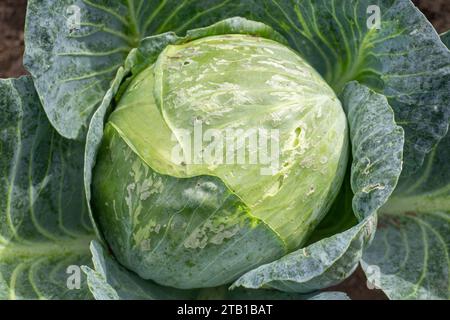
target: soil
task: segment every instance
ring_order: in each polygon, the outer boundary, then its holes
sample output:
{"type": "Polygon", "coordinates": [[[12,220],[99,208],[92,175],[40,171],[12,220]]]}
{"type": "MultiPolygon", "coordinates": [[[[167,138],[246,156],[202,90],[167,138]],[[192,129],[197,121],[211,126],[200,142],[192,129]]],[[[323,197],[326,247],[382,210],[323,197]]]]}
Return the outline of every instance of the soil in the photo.
{"type": "Polygon", "coordinates": [[[441,33],[450,30],[450,0],[412,0],[420,9],[432,23],[438,32],[441,33]]]}
{"type": "MultiPolygon", "coordinates": [[[[23,33],[26,7],[26,0],[1,0],[0,5],[0,31],[2,39],[0,41],[0,78],[16,77],[27,73],[22,64],[22,59],[24,48],[24,31],[23,33]]],[[[422,11],[433,24],[440,33],[450,29],[450,0],[413,0],[414,3],[419,6],[422,11]]],[[[366,278],[361,268],[358,268],[352,276],[341,284],[329,290],[345,291],[352,299],[387,299],[382,290],[369,290],[366,284],[366,278]]]]}
{"type": "Polygon", "coordinates": [[[0,5],[0,78],[16,77],[27,73],[26,72],[22,64],[22,59],[24,48],[24,26],[26,6],[26,0],[1,0],[0,5]]]}
{"type": "Polygon", "coordinates": [[[370,289],[367,285],[367,279],[361,267],[358,267],[356,271],[350,277],[340,284],[334,287],[327,289],[327,291],[336,291],[345,292],[353,300],[386,300],[388,299],[382,290],[376,289],[370,289]]]}

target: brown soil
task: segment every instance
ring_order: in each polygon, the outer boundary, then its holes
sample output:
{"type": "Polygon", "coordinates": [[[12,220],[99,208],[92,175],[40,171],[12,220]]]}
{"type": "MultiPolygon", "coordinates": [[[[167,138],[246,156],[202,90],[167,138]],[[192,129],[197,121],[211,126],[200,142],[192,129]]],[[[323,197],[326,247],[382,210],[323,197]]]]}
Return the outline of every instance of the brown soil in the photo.
{"type": "Polygon", "coordinates": [[[24,37],[24,32],[23,34],[26,6],[26,0],[1,0],[0,5],[0,78],[14,77],[25,74],[26,72],[22,64],[22,59],[24,47],[23,41],[24,37]]]}
{"type": "MultiPolygon", "coordinates": [[[[26,7],[26,0],[1,0],[0,5],[0,25],[1,37],[0,44],[0,78],[16,77],[27,73],[22,64],[22,59],[24,48],[23,40],[24,36],[23,31],[26,7]]],[[[434,25],[439,32],[443,32],[450,29],[450,0],[413,0],[421,9],[434,25]]],[[[378,290],[369,290],[366,285],[366,278],[360,267],[356,272],[348,279],[338,286],[330,289],[347,292],[352,299],[387,299],[382,291],[378,290]]]]}
{"type": "Polygon", "coordinates": [[[450,0],[412,0],[421,10],[427,17],[432,23],[439,33],[442,33],[446,31],[450,30],[450,0]]]}
{"type": "Polygon", "coordinates": [[[387,300],[387,296],[385,295],[383,291],[376,289],[369,289],[367,285],[367,279],[361,267],[357,267],[359,268],[353,273],[353,275],[337,286],[328,289],[327,291],[337,291],[346,292],[349,297],[353,300],[387,300]]]}

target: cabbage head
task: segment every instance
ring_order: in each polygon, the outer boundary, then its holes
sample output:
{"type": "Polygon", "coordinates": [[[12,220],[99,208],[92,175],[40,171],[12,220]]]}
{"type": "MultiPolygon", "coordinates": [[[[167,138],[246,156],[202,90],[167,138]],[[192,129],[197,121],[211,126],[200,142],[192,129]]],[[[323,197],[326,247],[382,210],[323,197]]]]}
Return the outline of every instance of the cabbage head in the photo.
{"type": "Polygon", "coordinates": [[[335,93],[316,71],[296,53],[285,45],[274,40],[247,35],[230,34],[206,37],[166,47],[154,63],[136,75],[127,86],[107,122],[94,173],[93,186],[93,202],[100,227],[115,256],[125,266],[145,279],[151,279],[163,285],[181,288],[213,287],[231,282],[247,271],[283,256],[302,246],[327,212],[341,185],[346,169],[348,154],[348,133],[346,116],[335,93]]]}

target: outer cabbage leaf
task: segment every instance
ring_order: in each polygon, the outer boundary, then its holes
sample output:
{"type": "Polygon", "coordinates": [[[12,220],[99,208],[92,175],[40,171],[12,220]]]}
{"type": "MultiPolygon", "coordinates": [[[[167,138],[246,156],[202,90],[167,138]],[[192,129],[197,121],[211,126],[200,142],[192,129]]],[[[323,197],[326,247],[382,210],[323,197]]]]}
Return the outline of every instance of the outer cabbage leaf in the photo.
{"type": "Polygon", "coordinates": [[[139,43],[140,38],[132,33],[132,27],[125,17],[128,11],[124,1],[68,0],[60,1],[29,1],[28,5],[25,30],[25,38],[26,46],[24,64],[33,76],[37,92],[42,100],[43,106],[51,123],[61,135],[67,138],[75,138],[84,139],[89,119],[100,104],[116,72],[123,63],[129,51],[139,43]]]}
{"type": "Polygon", "coordinates": [[[225,286],[214,288],[191,290],[181,290],[160,286],[148,280],[144,280],[127,270],[117,263],[113,257],[106,253],[103,247],[98,242],[92,241],[91,248],[95,270],[85,266],[83,269],[87,275],[90,289],[97,300],[120,300],[139,299],[144,300],[167,299],[177,299],[218,300],[222,299],[237,300],[255,299],[262,300],[297,300],[301,299],[316,300],[347,300],[348,298],[344,293],[338,292],[326,292],[307,295],[294,294],[268,290],[249,290],[241,289],[232,291],[228,291],[225,286]]]}
{"type": "Polygon", "coordinates": [[[103,247],[96,240],[91,243],[92,260],[94,265],[94,270],[84,265],[83,269],[87,276],[90,289],[94,296],[98,300],[116,300],[143,299],[147,300],[168,299],[193,299],[198,294],[195,290],[189,291],[180,290],[159,286],[151,281],[147,281],[127,270],[115,261],[113,257],[106,253],[103,247]]]}
{"type": "MultiPolygon", "coordinates": [[[[380,211],[380,224],[372,246],[364,253],[362,265],[369,279],[392,299],[450,299],[450,167],[449,163],[450,153],[450,134],[447,134],[425,160],[424,164],[421,169],[408,179],[403,180],[392,197],[380,211]]],[[[449,45],[449,36],[443,36],[443,41],[449,45]]]]}
{"type": "Polygon", "coordinates": [[[364,253],[362,265],[370,279],[392,299],[450,299],[450,193],[450,169],[449,165],[450,135],[447,135],[427,158],[423,168],[407,181],[405,181],[402,189],[394,195],[386,205],[381,209],[379,227],[374,241],[371,247],[364,253]]]}
{"type": "Polygon", "coordinates": [[[445,33],[441,35],[441,39],[445,45],[449,48],[450,48],[450,30],[445,33]]]}
{"type": "Polygon", "coordinates": [[[404,130],[396,124],[392,110],[385,97],[353,81],[346,86],[342,97],[348,116],[352,146],[351,188],[355,194],[352,201],[353,211],[360,220],[376,212],[388,199],[396,187],[402,168],[403,158],[404,130]]]}
{"type": "Polygon", "coordinates": [[[91,298],[85,278],[78,267],[89,262],[89,242],[94,238],[87,210],[82,181],[83,159],[83,143],[65,140],[52,128],[41,107],[30,76],[17,79],[0,80],[0,248],[0,299],[82,299],[91,298]],[[77,289],[76,281],[81,281],[77,289]]]}

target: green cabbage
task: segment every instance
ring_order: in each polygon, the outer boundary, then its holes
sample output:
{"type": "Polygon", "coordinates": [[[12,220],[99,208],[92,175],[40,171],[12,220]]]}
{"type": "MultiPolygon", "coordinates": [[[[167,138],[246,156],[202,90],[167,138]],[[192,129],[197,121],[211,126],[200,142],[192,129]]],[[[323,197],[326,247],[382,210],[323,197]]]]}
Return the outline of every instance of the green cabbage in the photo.
{"type": "Polygon", "coordinates": [[[245,35],[222,35],[202,38],[182,44],[168,46],[159,56],[156,63],[146,68],[130,82],[107,123],[94,174],[93,192],[95,211],[106,239],[120,262],[146,279],[152,279],[164,285],[182,288],[217,286],[235,280],[238,276],[255,267],[278,258],[302,245],[327,212],[339,189],[347,166],[348,150],[347,120],[340,103],[333,91],[315,70],[291,49],[273,40],[245,35]]]}

